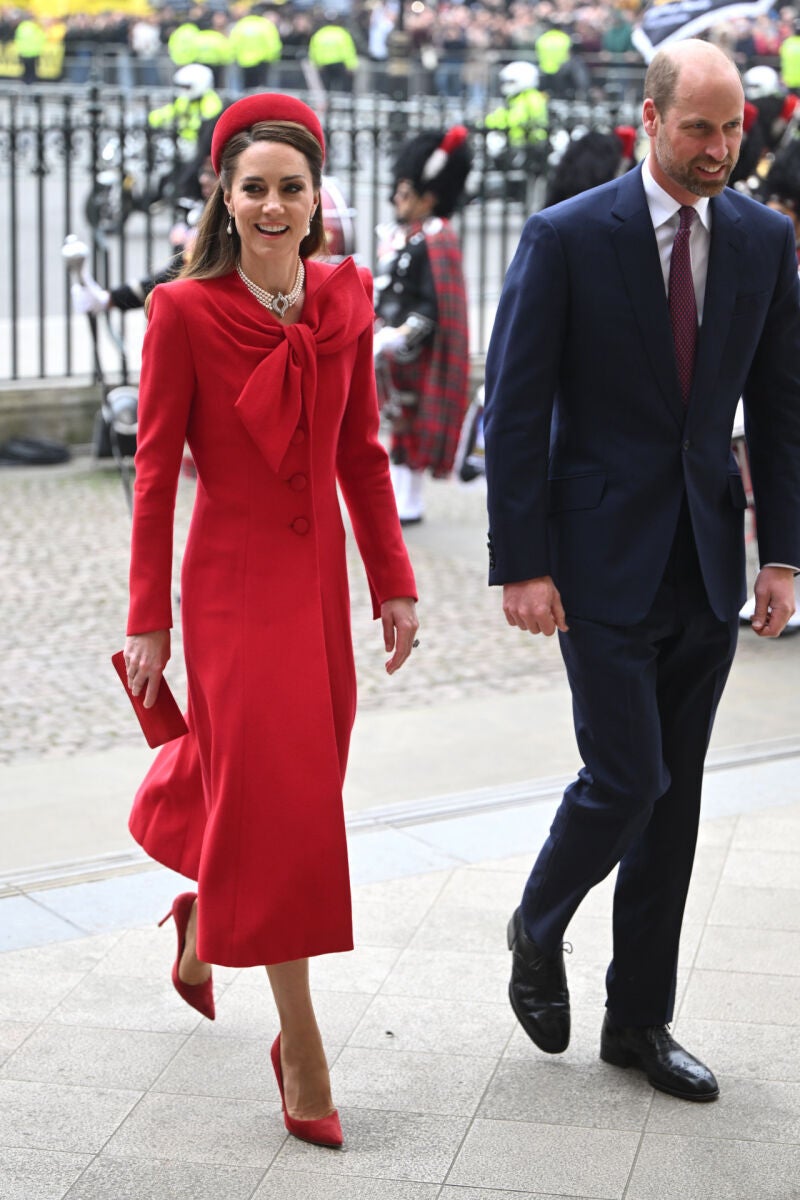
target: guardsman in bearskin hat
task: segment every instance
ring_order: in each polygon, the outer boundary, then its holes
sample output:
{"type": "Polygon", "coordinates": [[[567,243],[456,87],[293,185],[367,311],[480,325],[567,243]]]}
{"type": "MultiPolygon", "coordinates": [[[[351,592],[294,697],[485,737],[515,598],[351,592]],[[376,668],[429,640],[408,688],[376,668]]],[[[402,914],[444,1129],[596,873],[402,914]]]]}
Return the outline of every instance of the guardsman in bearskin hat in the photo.
{"type": "Polygon", "coordinates": [[[449,219],[461,199],[471,160],[465,127],[458,126],[446,132],[424,132],[403,145],[395,164],[392,201],[397,223],[381,229],[376,278],[376,307],[375,360],[383,411],[392,419],[392,476],[401,522],[412,523],[423,519],[422,483],[426,469],[437,478],[446,478],[451,470],[468,401],[469,383],[468,317],[460,245],[449,219]]]}

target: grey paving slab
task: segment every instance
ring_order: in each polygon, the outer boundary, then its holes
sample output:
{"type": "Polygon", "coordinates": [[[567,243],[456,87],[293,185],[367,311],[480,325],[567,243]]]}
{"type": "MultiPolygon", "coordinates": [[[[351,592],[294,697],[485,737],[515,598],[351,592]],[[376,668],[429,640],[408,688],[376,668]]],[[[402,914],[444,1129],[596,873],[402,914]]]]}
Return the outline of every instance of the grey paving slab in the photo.
{"type": "Polygon", "coordinates": [[[516,852],[521,844],[537,848],[547,835],[552,819],[552,810],[549,804],[531,804],[523,807],[476,814],[448,821],[444,830],[440,821],[408,826],[407,832],[426,844],[462,860],[473,863],[480,863],[488,856],[501,856],[516,852]]]}
{"type": "Polygon", "coordinates": [[[0,1146],[81,1153],[97,1153],[142,1096],[139,1091],[106,1088],[72,1087],[54,1084],[2,1079],[0,1083],[0,1146]]]}
{"type": "MultiPolygon", "coordinates": [[[[230,986],[222,995],[217,1006],[217,1018],[214,1022],[204,1021],[195,1030],[194,1037],[225,1040],[231,1037],[255,1039],[270,1045],[279,1031],[279,1023],[272,995],[264,978],[260,987],[248,986],[240,980],[230,986]]],[[[314,1006],[325,1045],[336,1046],[344,1044],[353,1032],[370,1002],[369,993],[330,992],[314,987],[314,1006]]]]}
{"type": "Polygon", "coordinates": [[[800,1081],[800,1041],[796,1026],[701,1020],[682,1016],[674,1031],[679,1042],[709,1065],[720,1081],[736,1076],[752,1079],[787,1081],[800,1081]]]}
{"type": "Polygon", "coordinates": [[[145,1090],[151,1086],[186,1041],[184,1035],[136,1032],[43,1023],[0,1069],[0,1079],[48,1082],[81,1086],[127,1088],[145,1090]]]}
{"type": "MultiPolygon", "coordinates": [[[[510,1191],[506,1190],[500,1191],[494,1189],[454,1187],[445,1186],[440,1193],[439,1200],[565,1200],[563,1192],[560,1196],[538,1192],[510,1191]]],[[[572,1195],[567,1200],[589,1200],[589,1197],[577,1197],[572,1195]]]]}
{"type": "Polygon", "coordinates": [[[53,888],[31,893],[32,897],[53,913],[88,933],[102,933],[156,922],[170,909],[174,896],[184,890],[194,890],[195,884],[172,872],[164,870],[152,870],[60,888],[53,888]]]}
{"type": "Polygon", "coordinates": [[[84,971],[62,971],[53,973],[16,967],[4,970],[0,990],[0,1020],[13,1020],[21,1018],[31,1021],[44,1020],[84,979],[84,971]]]}
{"type": "Polygon", "coordinates": [[[376,1180],[352,1177],[341,1178],[284,1170],[273,1166],[255,1194],[253,1200],[313,1200],[437,1200],[440,1193],[438,1184],[412,1183],[399,1180],[383,1179],[376,1180]]]}
{"type": "Polygon", "coordinates": [[[588,1066],[567,1061],[555,1061],[541,1054],[533,1061],[504,1060],[499,1064],[479,1108],[481,1118],[555,1125],[575,1125],[633,1131],[643,1129],[652,1103],[653,1090],[636,1073],[625,1071],[610,1071],[606,1065],[597,1061],[588,1066]]]}
{"type": "Polygon", "coordinates": [[[397,880],[386,880],[372,884],[361,884],[353,889],[353,914],[355,943],[359,946],[371,945],[404,948],[436,900],[450,872],[443,871],[426,873],[397,880]]]}
{"type": "Polygon", "coordinates": [[[143,1098],[136,1108],[104,1147],[104,1154],[112,1158],[133,1158],[143,1160],[165,1159],[183,1163],[201,1163],[252,1168],[269,1166],[286,1137],[280,1113],[280,1104],[224,1098],[150,1093],[143,1098]]]}
{"type": "Polygon", "coordinates": [[[190,1033],[204,1018],[180,999],[171,984],[167,970],[160,981],[145,978],[140,980],[134,977],[93,974],[81,977],[79,982],[61,1002],[51,1010],[50,1016],[53,1021],[70,1025],[159,1032],[190,1033]]]}
{"type": "Polygon", "coordinates": [[[478,1004],[465,998],[454,1001],[380,994],[373,999],[348,1041],[350,1045],[370,1048],[425,1053],[500,1057],[516,1023],[508,1003],[478,1004]]]}
{"type": "Polygon", "coordinates": [[[787,1142],[800,1145],[800,1082],[787,1082],[724,1077],[719,1100],[712,1104],[689,1105],[659,1092],[655,1093],[647,1124],[647,1132],[655,1134],[677,1134],[692,1137],[707,1137],[748,1141],[787,1142]]]}
{"type": "Polygon", "coordinates": [[[363,946],[347,954],[321,956],[311,961],[310,970],[312,988],[327,991],[374,994],[388,977],[398,959],[400,951],[392,947],[363,946]]]}
{"type": "Polygon", "coordinates": [[[0,1021],[0,1063],[4,1062],[37,1028],[36,1023],[30,1023],[22,1021],[0,1021]]]}
{"type": "Polygon", "coordinates": [[[796,758],[779,758],[772,761],[761,761],[706,773],[703,786],[703,810],[706,815],[722,816],[732,813],[768,808],[782,801],[797,799],[797,773],[798,763],[796,758]]]}
{"type": "Polygon", "coordinates": [[[740,928],[750,927],[759,930],[800,931],[800,889],[750,886],[730,884],[723,881],[717,890],[708,918],[709,925],[725,925],[740,928]]]}
{"type": "Polygon", "coordinates": [[[229,1163],[222,1167],[206,1163],[202,1164],[144,1159],[116,1159],[103,1155],[90,1164],[68,1193],[67,1200],[250,1200],[264,1173],[262,1168],[242,1167],[229,1163]]]}
{"type": "Polygon", "coordinates": [[[697,842],[698,848],[709,846],[721,846],[725,848],[729,847],[739,820],[739,816],[708,818],[703,817],[699,828],[697,842]]]}
{"type": "Polygon", "coordinates": [[[508,977],[508,953],[480,955],[453,951],[421,951],[405,950],[381,987],[383,994],[414,996],[438,999],[452,998],[455,1002],[462,996],[481,1003],[501,1003],[506,996],[508,977]]]}
{"type": "Polygon", "coordinates": [[[20,949],[2,954],[3,971],[18,970],[57,974],[67,971],[71,974],[92,971],[101,964],[123,934],[118,932],[104,935],[74,937],[68,941],[20,949]]]}
{"type": "Polygon", "coordinates": [[[437,1116],[425,1114],[339,1108],[346,1143],[344,1152],[327,1151],[288,1137],[276,1160],[276,1170],[318,1174],[338,1178],[348,1177],[439,1183],[444,1180],[470,1123],[466,1116],[437,1116]]]}
{"type": "Polygon", "coordinates": [[[645,1135],[624,1200],[729,1200],[733,1197],[741,1197],[745,1200],[796,1200],[800,1192],[800,1147],[781,1144],[657,1135],[645,1135]]]}
{"type": "Polygon", "coordinates": [[[90,1155],[73,1154],[42,1150],[0,1147],[0,1195],[5,1200],[63,1200],[72,1184],[91,1161],[90,1155]]]}
{"type": "Polygon", "coordinates": [[[749,973],[730,971],[694,970],[681,1007],[681,1017],[685,1016],[714,1020],[800,1026],[800,976],[749,973]]]}
{"type": "Polygon", "coordinates": [[[695,966],[703,970],[718,971],[736,971],[755,974],[789,976],[800,975],[800,930],[790,931],[724,926],[708,926],[705,931],[695,959],[695,966]]]}
{"type": "Polygon", "coordinates": [[[463,908],[474,908],[484,912],[488,910],[505,915],[507,920],[519,904],[525,881],[533,863],[533,856],[525,858],[525,869],[518,874],[516,870],[508,871],[486,866],[473,866],[454,870],[441,893],[438,903],[463,908]]]}
{"type": "Polygon", "coordinates": [[[389,877],[411,875],[452,866],[462,861],[455,855],[443,852],[411,836],[403,830],[386,829],[366,832],[358,832],[349,839],[348,848],[351,879],[354,885],[373,882],[389,877]]]}
{"type": "MultiPolygon", "coordinates": [[[[269,1055],[269,1042],[231,1037],[221,1038],[198,1037],[189,1038],[171,1059],[151,1089],[155,1093],[175,1093],[188,1095],[225,1097],[241,1100],[253,1100],[275,1103],[279,1102],[279,1095],[269,1055]]],[[[335,1054],[335,1046],[327,1045],[328,1054],[335,1054]]]]}
{"type": "Polygon", "coordinates": [[[475,1110],[495,1068],[495,1059],[474,1057],[355,1047],[343,1048],[331,1073],[331,1082],[338,1106],[438,1114],[443,1116],[468,1115],[475,1110]]]}
{"type": "Polygon", "coordinates": [[[800,889],[800,874],[797,870],[797,856],[789,851],[730,849],[721,882],[726,884],[785,889],[800,889]]]}
{"type": "Polygon", "coordinates": [[[84,934],[85,929],[45,908],[32,897],[25,895],[13,895],[0,898],[0,953],[39,944],[47,944],[57,941],[71,940],[84,934]]]}
{"type": "MultiPolygon", "coordinates": [[[[738,818],[731,848],[751,851],[761,849],[800,854],[800,803],[790,805],[770,806],[767,810],[742,815],[738,818]]],[[[798,760],[791,760],[785,769],[792,774],[790,786],[796,797],[800,793],[798,782],[798,760]]]]}
{"type": "Polygon", "coordinates": [[[457,950],[461,952],[496,953],[505,943],[509,910],[485,909],[474,907],[464,907],[440,901],[426,917],[408,943],[409,949],[422,951],[457,950]]]}
{"type": "MultiPolygon", "coordinates": [[[[507,1190],[499,1191],[494,1189],[454,1187],[445,1186],[441,1191],[439,1200],[565,1200],[564,1194],[557,1196],[540,1192],[524,1192],[516,1190],[511,1191],[507,1190]]],[[[589,1197],[577,1197],[572,1195],[566,1200],[589,1200],[589,1197]]]]}
{"type": "Polygon", "coordinates": [[[578,1195],[613,1200],[621,1200],[636,1153],[640,1135],[632,1132],[571,1126],[546,1125],[519,1121],[497,1121],[475,1120],[448,1176],[448,1184],[523,1191],[530,1190],[571,1196],[578,1195]]]}

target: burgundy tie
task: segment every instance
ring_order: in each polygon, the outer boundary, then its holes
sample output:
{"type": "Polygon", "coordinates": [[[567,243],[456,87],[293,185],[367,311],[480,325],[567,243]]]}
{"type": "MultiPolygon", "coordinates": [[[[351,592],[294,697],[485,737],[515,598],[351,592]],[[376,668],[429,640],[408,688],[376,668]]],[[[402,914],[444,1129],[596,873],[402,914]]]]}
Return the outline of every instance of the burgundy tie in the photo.
{"type": "Polygon", "coordinates": [[[669,276],[669,306],[679,379],[684,404],[688,403],[692,383],[697,335],[697,310],[689,247],[692,224],[696,214],[694,207],[682,205],[679,210],[680,222],[673,244],[669,276]]]}

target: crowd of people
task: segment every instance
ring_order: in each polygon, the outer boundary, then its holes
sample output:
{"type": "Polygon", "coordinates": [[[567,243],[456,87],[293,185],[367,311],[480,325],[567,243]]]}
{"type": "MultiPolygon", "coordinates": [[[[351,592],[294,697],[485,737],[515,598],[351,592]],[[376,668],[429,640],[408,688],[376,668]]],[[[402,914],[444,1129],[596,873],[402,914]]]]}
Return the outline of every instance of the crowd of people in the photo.
{"type": "MultiPolygon", "coordinates": [[[[400,11],[398,0],[353,0],[349,3],[317,5],[304,0],[262,4],[228,3],[191,4],[187,2],[164,5],[143,16],[117,11],[43,18],[19,5],[0,8],[0,72],[32,82],[38,78],[85,82],[97,57],[105,55],[121,85],[168,86],[173,68],[191,62],[203,62],[214,71],[216,85],[237,93],[261,86],[302,86],[307,79],[295,70],[301,62],[309,63],[321,73],[326,86],[350,90],[359,72],[371,71],[370,80],[380,90],[385,63],[397,50],[409,56],[438,94],[484,97],[488,64],[521,58],[536,61],[551,83],[570,57],[577,66],[576,87],[588,86],[579,66],[589,57],[614,57],[642,63],[631,36],[642,5],[639,0],[618,0],[618,4],[567,0],[541,0],[537,3],[478,0],[468,3],[405,3],[400,11]]],[[[786,7],[749,19],[720,23],[710,36],[743,68],[754,60],[780,57],[782,44],[795,33],[796,9],[786,7]]]]}

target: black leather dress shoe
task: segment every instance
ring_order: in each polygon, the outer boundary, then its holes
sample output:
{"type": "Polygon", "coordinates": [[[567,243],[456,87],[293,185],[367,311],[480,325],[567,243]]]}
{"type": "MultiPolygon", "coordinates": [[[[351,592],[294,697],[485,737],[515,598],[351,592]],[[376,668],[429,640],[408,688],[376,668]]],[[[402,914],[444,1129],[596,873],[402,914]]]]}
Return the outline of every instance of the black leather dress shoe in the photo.
{"type": "Polygon", "coordinates": [[[512,1008],[526,1033],[539,1048],[548,1053],[561,1053],[568,1047],[570,1036],[570,1006],[562,949],[551,955],[545,954],[525,933],[522,927],[521,914],[517,908],[508,925],[507,936],[509,949],[513,952],[512,971],[509,987],[509,996],[512,1008]]]}
{"type": "Polygon", "coordinates": [[[640,1028],[615,1026],[606,1013],[601,1034],[600,1056],[603,1061],[621,1067],[635,1067],[643,1071],[654,1088],[679,1098],[694,1101],[712,1101],[719,1096],[719,1088],[713,1072],[677,1043],[665,1025],[640,1028]]]}

